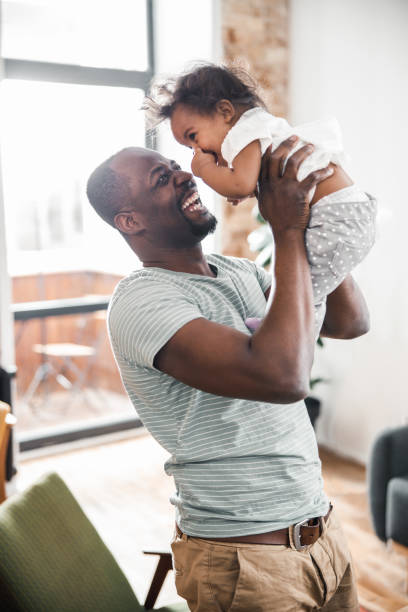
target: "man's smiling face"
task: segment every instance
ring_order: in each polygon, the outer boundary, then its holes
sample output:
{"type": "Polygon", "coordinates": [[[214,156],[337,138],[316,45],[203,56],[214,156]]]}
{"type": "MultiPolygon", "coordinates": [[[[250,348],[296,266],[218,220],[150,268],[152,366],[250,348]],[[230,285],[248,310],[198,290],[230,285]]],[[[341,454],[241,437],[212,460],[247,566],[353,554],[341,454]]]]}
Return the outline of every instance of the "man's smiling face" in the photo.
{"type": "Polygon", "coordinates": [[[215,218],[201,202],[196,186],[191,173],[183,171],[176,162],[165,158],[155,151],[136,148],[129,148],[118,154],[111,164],[112,170],[125,177],[130,187],[132,206],[141,217],[144,230],[144,236],[149,242],[158,246],[179,247],[186,247],[199,242],[209,233],[213,232],[217,222],[215,218]]]}

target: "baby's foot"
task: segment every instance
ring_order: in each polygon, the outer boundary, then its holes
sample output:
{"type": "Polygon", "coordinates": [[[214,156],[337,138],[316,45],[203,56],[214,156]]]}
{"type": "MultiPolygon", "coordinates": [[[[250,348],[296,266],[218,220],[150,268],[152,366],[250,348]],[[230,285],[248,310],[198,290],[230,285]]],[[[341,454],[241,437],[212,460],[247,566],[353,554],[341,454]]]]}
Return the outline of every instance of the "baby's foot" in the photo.
{"type": "Polygon", "coordinates": [[[262,321],[262,319],[260,318],[247,318],[245,321],[245,323],[248,328],[252,333],[255,332],[260,325],[262,321]]]}

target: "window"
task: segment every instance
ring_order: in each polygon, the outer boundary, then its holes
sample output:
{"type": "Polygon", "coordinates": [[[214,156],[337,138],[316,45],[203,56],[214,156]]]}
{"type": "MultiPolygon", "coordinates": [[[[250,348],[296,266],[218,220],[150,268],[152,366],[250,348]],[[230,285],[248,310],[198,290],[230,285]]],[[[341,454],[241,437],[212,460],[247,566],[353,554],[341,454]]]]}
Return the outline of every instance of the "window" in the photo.
{"type": "Polygon", "coordinates": [[[147,71],[149,67],[148,50],[148,32],[147,23],[148,13],[145,0],[117,0],[113,1],[99,0],[8,0],[3,3],[3,44],[2,55],[8,58],[114,69],[147,71]]]}
{"type": "MultiPolygon", "coordinates": [[[[38,271],[47,271],[47,260],[51,251],[59,251],[52,259],[53,265],[61,268],[61,260],[64,256],[74,268],[92,266],[92,250],[101,250],[104,240],[99,234],[104,231],[103,222],[97,219],[86,198],[85,185],[88,176],[96,165],[124,146],[137,144],[144,145],[145,135],[143,115],[135,110],[140,108],[144,94],[143,89],[84,85],[9,79],[3,85],[3,112],[7,120],[2,132],[4,184],[10,262],[16,272],[32,273],[30,259],[38,271]],[[88,239],[96,229],[96,239],[88,239]]],[[[104,267],[104,251],[99,255],[100,269],[104,267]]]]}
{"type": "MultiPolygon", "coordinates": [[[[101,270],[106,264],[110,270],[116,265],[107,259],[106,241],[113,241],[112,230],[96,220],[85,195],[86,180],[95,166],[116,151],[128,145],[145,145],[144,114],[138,110],[153,73],[152,11],[151,0],[61,0],[9,0],[2,3],[2,55],[4,59],[4,80],[2,84],[2,156],[9,259],[12,274],[57,270],[67,266],[73,269],[94,267],[97,259],[101,270]]],[[[115,250],[118,272],[127,272],[126,264],[131,258],[123,244],[115,250]]]]}
{"type": "Polygon", "coordinates": [[[22,449],[133,427],[140,422],[124,392],[109,348],[103,311],[87,311],[84,305],[88,299],[111,293],[119,278],[135,266],[135,256],[115,231],[100,220],[87,201],[85,189],[89,173],[102,161],[126,146],[147,145],[143,114],[139,109],[153,74],[152,0],[0,0],[2,12],[1,37],[4,78],[1,82],[1,153],[8,256],[14,302],[60,299],[65,301],[57,316],[46,310],[40,315],[15,316],[15,347],[17,370],[17,396],[15,404],[19,424],[17,434],[22,449]],[[67,310],[73,301],[80,301],[82,310],[70,317],[67,310]]]}
{"type": "MultiPolygon", "coordinates": [[[[22,449],[136,426],[137,417],[125,394],[108,345],[104,313],[82,309],[86,300],[110,295],[120,277],[138,265],[138,260],[116,231],[99,219],[87,201],[85,187],[90,172],[113,153],[129,145],[153,145],[146,138],[143,113],[139,109],[154,72],[153,35],[153,0],[0,0],[2,11],[1,35],[4,78],[1,82],[2,161],[9,270],[12,277],[13,302],[65,299],[53,315],[48,314],[55,304],[48,302],[34,315],[26,303],[15,306],[15,347],[17,370],[17,392],[18,438],[22,449]],[[85,410],[77,391],[83,388],[93,404],[92,410],[85,410]],[[88,354],[79,354],[71,344],[88,345],[88,354]],[[72,301],[80,300],[82,310],[71,316],[72,301]],[[82,385],[68,380],[74,370],[82,385]]],[[[196,58],[213,60],[216,2],[194,3],[189,0],[154,0],[159,72],[176,72],[196,58]],[[200,38],[196,33],[196,23],[200,23],[200,38]]],[[[159,136],[162,153],[188,167],[192,154],[174,141],[167,125],[159,136]]],[[[199,189],[210,208],[215,198],[204,184],[199,189]]],[[[213,235],[205,240],[204,249],[214,250],[213,235]]]]}

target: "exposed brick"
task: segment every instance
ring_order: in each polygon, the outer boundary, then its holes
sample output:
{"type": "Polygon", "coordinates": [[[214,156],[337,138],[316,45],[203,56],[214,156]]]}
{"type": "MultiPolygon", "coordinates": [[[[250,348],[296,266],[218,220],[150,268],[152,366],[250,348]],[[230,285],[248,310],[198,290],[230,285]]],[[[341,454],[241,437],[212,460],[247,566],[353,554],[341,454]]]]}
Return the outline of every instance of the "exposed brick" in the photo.
{"type": "MultiPolygon", "coordinates": [[[[289,65],[288,42],[288,22],[289,0],[222,0],[222,28],[224,61],[241,63],[259,81],[261,88],[261,95],[272,113],[278,116],[287,116],[288,106],[288,73],[289,65]]],[[[256,254],[248,250],[247,236],[256,226],[252,213],[255,200],[249,200],[235,207],[225,203],[222,214],[222,253],[255,259],[256,254]]]]}

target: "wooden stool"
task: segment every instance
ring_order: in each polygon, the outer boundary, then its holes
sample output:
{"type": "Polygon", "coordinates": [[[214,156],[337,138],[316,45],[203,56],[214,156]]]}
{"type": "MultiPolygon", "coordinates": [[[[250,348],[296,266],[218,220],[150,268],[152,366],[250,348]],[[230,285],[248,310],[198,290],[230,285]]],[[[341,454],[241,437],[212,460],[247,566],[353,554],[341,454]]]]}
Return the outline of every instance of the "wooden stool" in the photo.
{"type": "Polygon", "coordinates": [[[84,345],[71,343],[52,343],[48,344],[35,344],[33,347],[34,352],[41,355],[45,360],[39,365],[24,396],[24,401],[30,404],[35,393],[40,384],[52,375],[55,379],[63,388],[73,391],[77,390],[83,386],[88,372],[87,368],[80,369],[72,360],[75,358],[88,358],[96,355],[96,349],[92,347],[84,345]],[[63,373],[67,371],[73,372],[76,378],[75,382],[71,382],[63,373]],[[58,369],[51,363],[50,358],[63,360],[58,369]]]}

